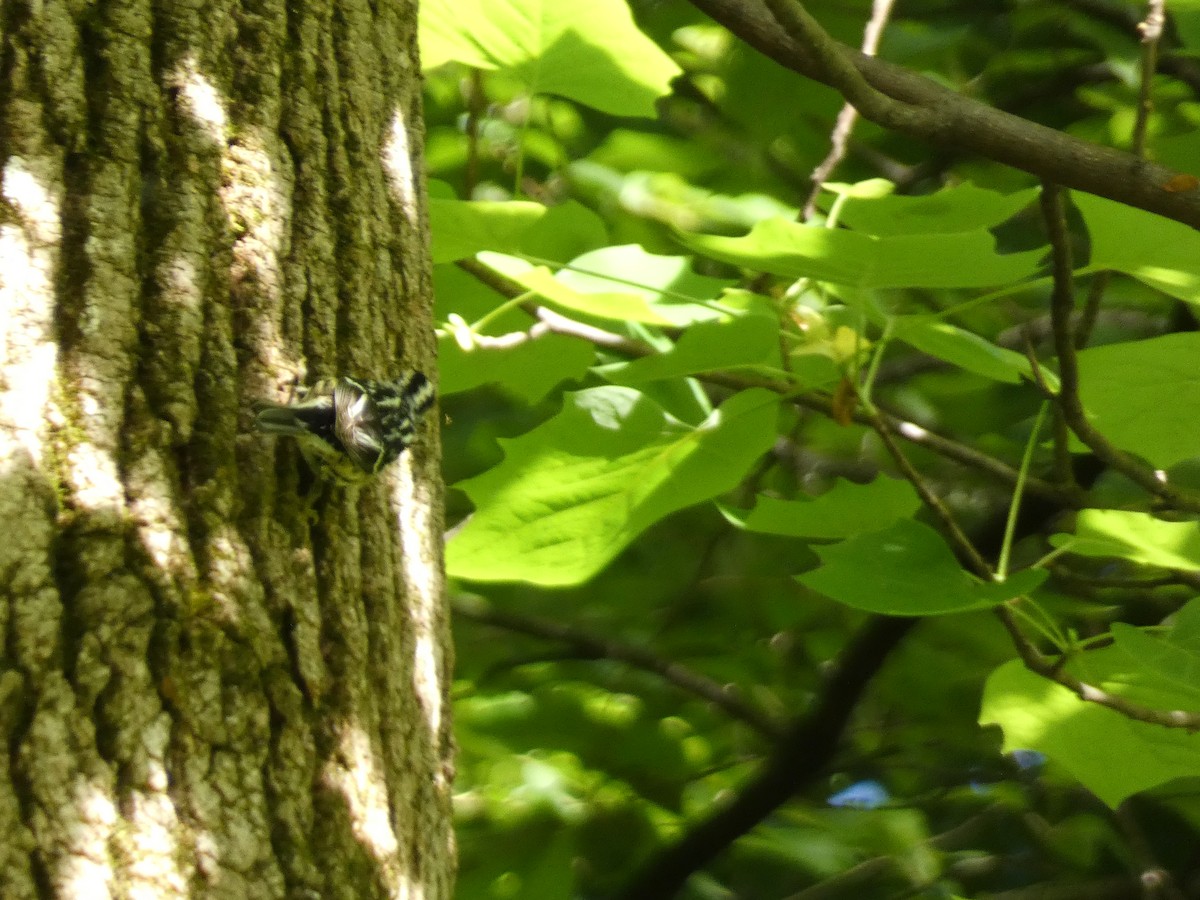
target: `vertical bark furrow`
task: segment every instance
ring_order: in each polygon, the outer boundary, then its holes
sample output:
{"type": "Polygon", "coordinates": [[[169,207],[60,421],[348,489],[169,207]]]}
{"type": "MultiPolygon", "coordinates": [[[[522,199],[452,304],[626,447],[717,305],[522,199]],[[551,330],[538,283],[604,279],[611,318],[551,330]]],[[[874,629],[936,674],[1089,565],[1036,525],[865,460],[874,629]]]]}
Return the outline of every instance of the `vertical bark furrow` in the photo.
{"type": "Polygon", "coordinates": [[[443,706],[445,641],[440,611],[440,488],[412,483],[409,466],[436,481],[436,438],[428,439],[382,482],[356,492],[329,488],[310,510],[301,494],[310,478],[293,450],[250,432],[255,399],[282,398],[291,382],[344,373],[391,375],[406,347],[424,354],[410,363],[431,370],[428,256],[401,196],[420,198],[413,138],[395,143],[395,123],[418,107],[416,65],[394,66],[393,54],[412,53],[413,7],[354,0],[106,0],[88,5],[48,0],[1,7],[0,58],[0,517],[13,524],[0,552],[0,723],[10,752],[0,775],[0,894],[16,897],[450,897],[445,721],[427,713],[443,706]],[[415,545],[396,532],[397,508],[428,523],[415,545]],[[384,165],[386,142],[405,148],[384,165]]]}

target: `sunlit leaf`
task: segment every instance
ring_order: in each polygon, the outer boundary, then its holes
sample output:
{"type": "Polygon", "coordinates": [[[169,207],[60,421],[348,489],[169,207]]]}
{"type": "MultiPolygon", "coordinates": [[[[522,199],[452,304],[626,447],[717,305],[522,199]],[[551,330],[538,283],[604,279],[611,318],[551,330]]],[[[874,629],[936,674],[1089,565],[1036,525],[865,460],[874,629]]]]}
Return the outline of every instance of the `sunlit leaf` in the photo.
{"type": "Polygon", "coordinates": [[[846,605],[873,612],[909,616],[936,615],[990,607],[1031,591],[1045,579],[1047,573],[1041,570],[1027,570],[1016,573],[1003,583],[987,583],[964,571],[945,542],[933,529],[910,519],[901,519],[882,530],[860,535],[831,546],[814,548],[823,563],[818,569],[797,576],[801,583],[846,605]]]}
{"type": "Polygon", "coordinates": [[[423,66],[429,70],[452,60],[484,70],[503,70],[522,80],[531,92],[558,94],[616,115],[653,117],[655,99],[667,93],[670,80],[681,72],[677,65],[635,26],[628,5],[622,0],[590,0],[586,3],[563,3],[552,0],[425,0],[420,5],[420,53],[423,66]]]}
{"type": "Polygon", "coordinates": [[[757,224],[746,237],[733,237],[679,233],[679,239],[693,251],[746,268],[794,278],[805,277],[861,287],[882,288],[917,287],[978,287],[1009,283],[1032,275],[1039,269],[1042,250],[998,255],[993,237],[986,231],[933,234],[876,235],[812,226],[774,217],[757,224]]]}
{"type": "Polygon", "coordinates": [[[1088,509],[1077,514],[1075,536],[1063,534],[1052,536],[1054,546],[1069,546],[1072,553],[1085,556],[1121,558],[1148,565],[1184,570],[1200,570],[1200,522],[1170,522],[1155,518],[1148,513],[1132,511],[1088,509]]]}
{"type": "Polygon", "coordinates": [[[433,263],[445,263],[471,257],[483,250],[504,253],[527,253],[564,261],[606,241],[603,225],[595,213],[574,202],[550,208],[540,204],[522,201],[465,201],[447,198],[430,198],[429,205],[433,263]]]}
{"type": "Polygon", "coordinates": [[[895,520],[910,518],[922,504],[909,481],[880,476],[868,484],[859,484],[839,479],[830,490],[812,500],[785,500],[761,495],[753,509],[747,511],[729,507],[721,508],[728,519],[748,530],[770,534],[817,539],[841,539],[869,531],[876,531],[895,520]]]}
{"type": "Polygon", "coordinates": [[[455,577],[483,581],[524,581],[545,585],[577,584],[593,576],[647,527],[670,513],[711,498],[735,486],[758,457],[774,443],[778,396],[764,390],[749,390],[730,398],[697,428],[669,417],[660,407],[629,387],[604,387],[569,395],[561,413],[529,434],[503,443],[506,458],[499,466],[458,485],[476,505],[476,513],[447,545],[447,569],[455,577]]]}
{"type": "Polygon", "coordinates": [[[1190,332],[1165,335],[1140,341],[1114,344],[1087,349],[1079,354],[1080,394],[1089,417],[1098,430],[1120,447],[1144,457],[1158,467],[1168,468],[1181,461],[1200,455],[1200,339],[1200,333],[1190,332]]]}
{"type": "Polygon", "coordinates": [[[1114,269],[1130,275],[1171,296],[1193,303],[1200,302],[1200,234],[1192,227],[1136,208],[1084,193],[1077,193],[1071,198],[1086,222],[1091,245],[1090,269],[1114,269]]]}
{"type": "Polygon", "coordinates": [[[1036,200],[1037,190],[1033,188],[1008,194],[1003,194],[966,183],[921,196],[889,195],[869,197],[854,194],[841,208],[839,222],[855,230],[880,235],[897,235],[921,233],[942,234],[971,231],[993,227],[1007,220],[1036,200]]]}
{"type": "MultiPolygon", "coordinates": [[[[1019,383],[1023,378],[1032,380],[1033,376],[1030,362],[1024,355],[996,345],[977,335],[930,316],[902,318],[894,333],[894,337],[925,353],[979,375],[1006,383],[1019,383]]],[[[1052,372],[1042,372],[1043,378],[1056,385],[1057,379],[1052,372]]]]}
{"type": "MultiPolygon", "coordinates": [[[[1015,660],[998,668],[986,681],[980,723],[1000,725],[1004,732],[1004,750],[1033,749],[1050,756],[1108,805],[1114,808],[1130,795],[1200,771],[1200,735],[1140,722],[1097,704],[1082,701],[1073,692],[1026,669],[1022,663],[1015,660]]],[[[1155,701],[1156,708],[1168,710],[1182,708],[1200,712],[1194,689],[1173,691],[1152,676],[1150,668],[1123,649],[1113,647],[1087,653],[1085,670],[1070,669],[1089,683],[1138,702],[1155,701]]]]}
{"type": "Polygon", "coordinates": [[[571,260],[569,266],[556,273],[556,279],[571,290],[586,294],[601,294],[615,292],[635,295],[654,307],[656,313],[678,326],[685,326],[695,321],[716,319],[722,315],[719,311],[699,304],[719,299],[724,290],[733,284],[732,280],[714,278],[697,274],[692,268],[690,259],[682,256],[669,256],[650,253],[636,244],[607,247],[590,252],[571,260]]]}
{"type": "Polygon", "coordinates": [[[654,380],[743,367],[768,366],[778,369],[780,365],[778,326],[777,320],[763,316],[747,315],[724,321],[700,322],[690,327],[673,347],[666,352],[604,367],[599,372],[614,383],[632,385],[654,380]]]}
{"type": "Polygon", "coordinates": [[[508,277],[545,301],[562,308],[590,316],[624,322],[632,321],[665,326],[673,323],[639,292],[622,290],[620,285],[613,285],[613,290],[584,292],[572,289],[558,279],[548,267],[531,264],[521,259],[494,253],[481,253],[480,260],[508,277]]]}

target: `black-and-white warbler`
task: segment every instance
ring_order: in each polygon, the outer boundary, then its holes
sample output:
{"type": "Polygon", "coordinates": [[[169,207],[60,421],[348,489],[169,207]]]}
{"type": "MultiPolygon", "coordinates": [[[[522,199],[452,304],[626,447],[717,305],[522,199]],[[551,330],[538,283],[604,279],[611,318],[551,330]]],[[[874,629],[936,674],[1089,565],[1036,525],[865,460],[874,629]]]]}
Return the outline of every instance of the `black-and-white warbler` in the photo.
{"type": "Polygon", "coordinates": [[[419,420],[433,405],[435,391],[431,382],[420,371],[407,371],[391,381],[375,381],[346,377],[319,382],[293,404],[262,403],[257,410],[256,427],[263,432],[295,437],[307,462],[318,476],[339,483],[353,485],[367,481],[396,459],[414,440],[419,420]]]}

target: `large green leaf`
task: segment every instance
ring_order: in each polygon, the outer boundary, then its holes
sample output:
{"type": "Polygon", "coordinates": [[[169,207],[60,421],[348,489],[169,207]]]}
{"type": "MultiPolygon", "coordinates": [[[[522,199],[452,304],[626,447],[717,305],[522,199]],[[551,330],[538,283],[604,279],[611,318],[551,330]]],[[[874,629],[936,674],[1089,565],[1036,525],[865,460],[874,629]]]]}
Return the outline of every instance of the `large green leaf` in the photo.
{"type": "MultiPolygon", "coordinates": [[[[1108,805],[1114,808],[1130,795],[1200,771],[1200,734],[1139,722],[1097,704],[1085,702],[1069,690],[1029,671],[1016,659],[1000,667],[987,679],[979,722],[998,725],[1003,729],[1005,750],[1038,750],[1056,760],[1108,805]]],[[[1086,653],[1085,665],[1069,668],[1078,677],[1105,690],[1160,709],[1200,711],[1195,689],[1189,685],[1176,687],[1153,671],[1161,659],[1153,657],[1149,663],[1131,655],[1128,647],[1112,647],[1086,653]]]]}
{"type": "Polygon", "coordinates": [[[529,404],[536,403],[561,381],[581,379],[595,358],[595,348],[589,343],[580,339],[551,334],[507,348],[474,348],[465,350],[450,336],[440,338],[438,346],[439,393],[446,396],[493,383],[529,404]]]}
{"type": "Polygon", "coordinates": [[[700,322],[687,329],[676,344],[666,352],[604,367],[599,372],[614,383],[628,385],[713,371],[758,366],[780,367],[779,326],[775,319],[764,316],[746,315],[723,321],[700,322]]]}
{"type": "Polygon", "coordinates": [[[1148,565],[1181,570],[1200,570],[1200,522],[1166,522],[1145,512],[1089,509],[1078,513],[1075,536],[1060,534],[1052,537],[1054,546],[1069,546],[1072,553],[1085,556],[1121,558],[1148,565]]]}
{"type": "Polygon", "coordinates": [[[552,207],[525,201],[469,201],[430,197],[429,204],[433,263],[446,263],[470,257],[481,251],[533,254],[563,262],[606,241],[604,226],[595,213],[574,202],[552,207]]]}
{"type": "Polygon", "coordinates": [[[504,443],[506,458],[499,466],[459,485],[476,505],[475,514],[447,546],[447,570],[456,577],[479,581],[525,581],[543,585],[575,585],[595,575],[641,532],[664,516],[727,491],[737,484],[757,458],[774,444],[778,396],[765,390],[750,390],[731,397],[698,427],[690,427],[667,415],[660,407],[629,387],[602,387],[569,395],[561,413],[529,434],[504,443]]]}
{"type": "MultiPolygon", "coordinates": [[[[527,403],[537,402],[553,387],[564,380],[580,378],[595,359],[595,346],[580,339],[551,334],[503,347],[484,348],[467,344],[467,350],[457,342],[453,325],[446,322],[453,313],[468,322],[479,320],[503,302],[502,297],[456,266],[440,265],[433,268],[437,319],[443,323],[438,352],[439,392],[448,395],[487,384],[494,385],[527,403]]],[[[528,331],[537,321],[523,310],[514,308],[504,312],[491,321],[485,333],[492,336],[528,331]]]]}
{"type": "MultiPolygon", "coordinates": [[[[1034,201],[1038,195],[1035,188],[1004,194],[967,184],[963,184],[921,196],[863,196],[863,192],[851,192],[841,209],[839,221],[853,230],[881,235],[964,232],[993,227],[1007,220],[1034,201]]],[[[884,182],[890,188],[892,183],[884,182]]]]}
{"type": "Polygon", "coordinates": [[[1108,345],[1084,350],[1079,356],[1081,398],[1092,422],[1101,432],[1120,447],[1144,457],[1159,467],[1165,468],[1200,454],[1200,334],[1190,332],[1166,335],[1141,341],[1108,345]]]}
{"type": "Polygon", "coordinates": [[[556,272],[555,279],[567,287],[582,294],[624,293],[636,296],[653,306],[656,313],[677,326],[686,326],[695,321],[717,319],[722,315],[719,311],[699,304],[716,300],[734,281],[700,275],[693,271],[689,257],[652,254],[635,244],[601,248],[572,259],[569,267],[556,272]]]}
{"type": "Polygon", "coordinates": [[[747,236],[737,238],[679,232],[679,239],[693,251],[756,271],[763,271],[794,278],[807,277],[818,280],[871,288],[929,287],[978,287],[1009,283],[1033,275],[1039,268],[1042,250],[1000,255],[994,251],[994,238],[986,231],[935,234],[875,235],[807,225],[778,217],[759,222],[747,236]]]}
{"type": "MultiPolygon", "coordinates": [[[[998,346],[977,335],[930,316],[903,318],[894,333],[895,337],[923,352],[974,373],[1003,382],[1019,383],[1023,377],[1032,380],[1031,364],[1024,355],[998,346]]],[[[1043,377],[1053,378],[1053,373],[1043,372],[1043,377]]]]}
{"type": "Polygon", "coordinates": [[[1091,243],[1090,269],[1112,269],[1126,273],[1174,297],[1193,303],[1200,302],[1200,236],[1194,228],[1139,209],[1088,194],[1078,193],[1072,196],[1087,225],[1091,243]]]}
{"type": "Polygon", "coordinates": [[[547,266],[534,265],[522,259],[501,254],[486,252],[479,255],[480,260],[505,275],[551,304],[589,316],[623,322],[630,321],[662,326],[672,325],[673,321],[641,292],[610,282],[611,290],[578,291],[561,281],[547,266]]]}
{"type": "Polygon", "coordinates": [[[851,607],[884,614],[911,616],[937,615],[990,607],[1032,591],[1046,578],[1046,571],[1028,570],[1016,573],[1003,583],[986,583],[963,570],[945,542],[933,529],[910,519],[902,519],[882,530],[860,535],[831,546],[814,548],[823,563],[819,568],[798,576],[798,580],[807,586],[851,607]]]}
{"type": "Polygon", "coordinates": [[[670,80],[681,72],[677,65],[635,26],[628,5],[622,0],[591,0],[585,3],[566,3],[553,0],[424,0],[420,5],[420,52],[423,66],[430,69],[452,60],[485,70],[504,70],[523,81],[531,92],[558,94],[615,115],[653,117],[655,99],[667,93],[670,80]]]}
{"type": "Polygon", "coordinates": [[[543,204],[518,201],[466,201],[429,198],[432,256],[434,264],[450,262],[469,257],[482,250],[513,251],[520,247],[522,238],[548,211],[543,204]]]}
{"type": "Polygon", "coordinates": [[[1192,600],[1174,616],[1174,624],[1166,634],[1153,634],[1146,630],[1122,623],[1113,623],[1111,630],[1115,646],[1137,662],[1138,668],[1144,672],[1146,680],[1166,684],[1183,700],[1187,709],[1200,710],[1200,597],[1192,600]]]}
{"type": "Polygon", "coordinates": [[[829,491],[812,500],[783,500],[767,496],[760,496],[754,508],[748,511],[729,507],[721,508],[728,519],[748,530],[770,534],[817,539],[840,539],[870,531],[878,531],[882,525],[910,517],[920,508],[921,502],[911,484],[903,480],[881,476],[866,485],[840,479],[829,491]]]}

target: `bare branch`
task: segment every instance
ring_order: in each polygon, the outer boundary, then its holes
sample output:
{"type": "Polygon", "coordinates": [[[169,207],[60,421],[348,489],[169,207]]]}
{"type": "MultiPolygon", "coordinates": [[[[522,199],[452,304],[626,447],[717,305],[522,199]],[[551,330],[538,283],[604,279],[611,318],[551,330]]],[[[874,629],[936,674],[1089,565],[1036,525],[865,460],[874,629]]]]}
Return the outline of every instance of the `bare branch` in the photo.
{"type": "Polygon", "coordinates": [[[1171,191],[1164,188],[1179,172],[1121,151],[1091,143],[989,107],[898,66],[862,54],[831,40],[823,31],[816,47],[796,38],[776,20],[764,0],[690,0],[696,6],[752,46],[784,66],[813,79],[839,88],[850,83],[855,95],[846,95],[865,117],[937,147],[966,151],[1031,173],[1046,180],[1092,193],[1200,228],[1200,190],[1171,191]],[[855,69],[875,94],[870,95],[846,77],[847,66],[855,69]],[[873,95],[882,95],[888,102],[878,102],[873,95]],[[842,63],[828,64],[835,55],[842,63]]]}
{"type": "Polygon", "coordinates": [[[961,557],[966,561],[977,576],[990,581],[993,576],[992,569],[959,526],[950,511],[929,486],[924,478],[914,467],[894,440],[889,428],[882,418],[875,416],[871,420],[872,425],[905,478],[912,484],[925,505],[934,515],[942,526],[943,532],[961,557]]]}
{"type": "MultiPolygon", "coordinates": [[[[844,157],[858,114],[853,104],[845,103],[840,111],[831,135],[831,146],[827,155],[811,174],[812,187],[801,214],[801,221],[806,221],[814,215],[817,201],[823,186],[844,157]]],[[[895,0],[874,0],[871,15],[865,28],[861,51],[868,56],[874,57],[895,0]]]]}
{"type": "Polygon", "coordinates": [[[1137,112],[1131,145],[1131,150],[1137,157],[1145,157],[1146,130],[1153,105],[1151,93],[1153,79],[1157,69],[1158,51],[1165,21],[1165,0],[1149,0],[1146,18],[1137,26],[1141,37],[1142,48],[1139,93],[1137,112]]]}

